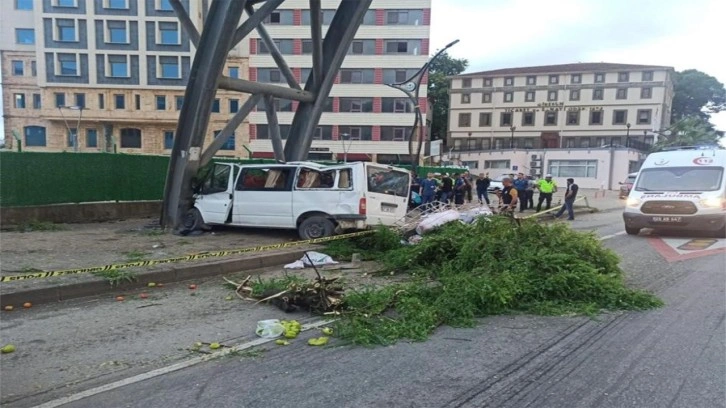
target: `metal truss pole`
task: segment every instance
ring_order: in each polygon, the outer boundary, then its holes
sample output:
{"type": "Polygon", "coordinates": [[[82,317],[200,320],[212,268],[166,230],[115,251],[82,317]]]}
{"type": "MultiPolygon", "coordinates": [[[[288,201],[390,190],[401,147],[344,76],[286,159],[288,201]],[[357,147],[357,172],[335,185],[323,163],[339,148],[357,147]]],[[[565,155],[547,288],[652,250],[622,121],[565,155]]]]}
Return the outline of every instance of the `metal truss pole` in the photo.
{"type": "Polygon", "coordinates": [[[416,171],[418,167],[424,140],[423,133],[424,123],[419,102],[420,86],[424,76],[432,63],[434,61],[449,48],[459,42],[458,39],[448,44],[427,61],[417,72],[408,79],[400,83],[386,84],[389,86],[400,90],[405,93],[413,105],[415,116],[414,123],[411,130],[408,142],[410,159],[412,168],[412,171],[416,171]],[[416,136],[417,146],[415,150],[413,145],[414,141],[414,136],[416,136]]]}

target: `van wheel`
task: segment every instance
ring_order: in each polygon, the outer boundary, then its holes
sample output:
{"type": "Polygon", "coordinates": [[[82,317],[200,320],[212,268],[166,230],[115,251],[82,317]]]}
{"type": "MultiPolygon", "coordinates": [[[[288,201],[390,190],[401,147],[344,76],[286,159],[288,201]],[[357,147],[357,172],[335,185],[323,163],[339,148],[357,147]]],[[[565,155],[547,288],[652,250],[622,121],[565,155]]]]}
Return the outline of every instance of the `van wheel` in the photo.
{"type": "Polygon", "coordinates": [[[640,231],[640,228],[631,227],[627,227],[626,225],[625,230],[628,235],[638,235],[640,231]]]}
{"type": "Polygon", "coordinates": [[[312,216],[302,221],[298,228],[298,231],[300,238],[305,240],[325,237],[334,235],[335,226],[331,220],[321,216],[312,216]]]}
{"type": "Polygon", "coordinates": [[[191,208],[186,214],[184,218],[183,225],[184,229],[188,231],[203,230],[209,229],[209,227],[205,224],[200,212],[197,208],[191,208]]]}

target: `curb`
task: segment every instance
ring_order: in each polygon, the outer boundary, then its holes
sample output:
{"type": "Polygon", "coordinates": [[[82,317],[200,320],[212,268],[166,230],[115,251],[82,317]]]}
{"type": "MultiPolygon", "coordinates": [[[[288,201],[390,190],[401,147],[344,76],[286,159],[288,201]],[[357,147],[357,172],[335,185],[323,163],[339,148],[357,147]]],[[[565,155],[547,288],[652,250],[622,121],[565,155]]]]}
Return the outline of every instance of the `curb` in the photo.
{"type": "Polygon", "coordinates": [[[104,278],[96,278],[83,282],[65,284],[61,281],[56,285],[39,288],[21,288],[17,291],[3,294],[0,305],[3,307],[7,305],[20,305],[26,302],[37,304],[57,302],[113,292],[119,292],[146,287],[148,282],[171,283],[203,277],[215,276],[247,270],[251,270],[286,264],[300,259],[308,249],[299,249],[286,252],[256,256],[240,259],[233,259],[214,262],[186,265],[153,271],[139,272],[138,280],[112,287],[104,278]]]}

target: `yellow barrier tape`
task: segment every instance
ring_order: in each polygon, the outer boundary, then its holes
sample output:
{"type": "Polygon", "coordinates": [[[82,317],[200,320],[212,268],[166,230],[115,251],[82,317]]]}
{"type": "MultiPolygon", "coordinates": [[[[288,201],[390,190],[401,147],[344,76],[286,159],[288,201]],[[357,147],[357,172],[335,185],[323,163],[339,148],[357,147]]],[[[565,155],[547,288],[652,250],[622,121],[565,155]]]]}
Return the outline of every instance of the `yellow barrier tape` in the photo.
{"type": "Polygon", "coordinates": [[[209,252],[205,252],[177,257],[163,259],[132,262],[120,264],[113,264],[101,266],[63,270],[49,271],[18,275],[4,276],[0,277],[0,282],[9,282],[33,279],[40,279],[59,276],[115,270],[136,267],[140,267],[197,260],[259,252],[288,248],[309,244],[317,244],[371,234],[373,230],[364,231],[314,239],[256,246],[238,249],[209,252]]]}
{"type": "MultiPolygon", "coordinates": [[[[564,204],[562,204],[554,207],[548,210],[542,211],[534,214],[519,218],[520,219],[527,219],[537,217],[544,214],[558,210],[564,206],[564,204]]],[[[588,205],[587,205],[589,208],[589,203],[587,203],[587,198],[585,197],[580,197],[573,201],[573,203],[578,201],[585,200],[588,205]]]]}

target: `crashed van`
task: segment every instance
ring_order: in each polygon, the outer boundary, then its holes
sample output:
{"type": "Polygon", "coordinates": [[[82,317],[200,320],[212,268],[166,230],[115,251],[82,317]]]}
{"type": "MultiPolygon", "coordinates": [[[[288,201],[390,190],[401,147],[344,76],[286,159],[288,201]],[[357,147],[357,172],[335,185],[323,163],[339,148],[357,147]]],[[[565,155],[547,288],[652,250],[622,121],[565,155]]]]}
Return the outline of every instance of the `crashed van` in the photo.
{"type": "Polygon", "coordinates": [[[726,179],[724,173],[726,165],[726,150],[714,148],[683,148],[679,150],[652,153],[646,158],[628,196],[623,215],[626,234],[635,235],[643,228],[678,230],[691,232],[698,231],[710,231],[722,236],[726,235],[726,179]]]}
{"type": "Polygon", "coordinates": [[[302,239],[320,238],[337,234],[349,230],[362,230],[378,225],[392,225],[406,216],[410,189],[410,175],[407,170],[381,164],[360,162],[330,165],[323,165],[311,162],[290,162],[286,163],[245,165],[217,162],[196,187],[194,207],[186,216],[185,227],[189,229],[202,229],[215,225],[265,228],[296,229],[302,239]]]}

